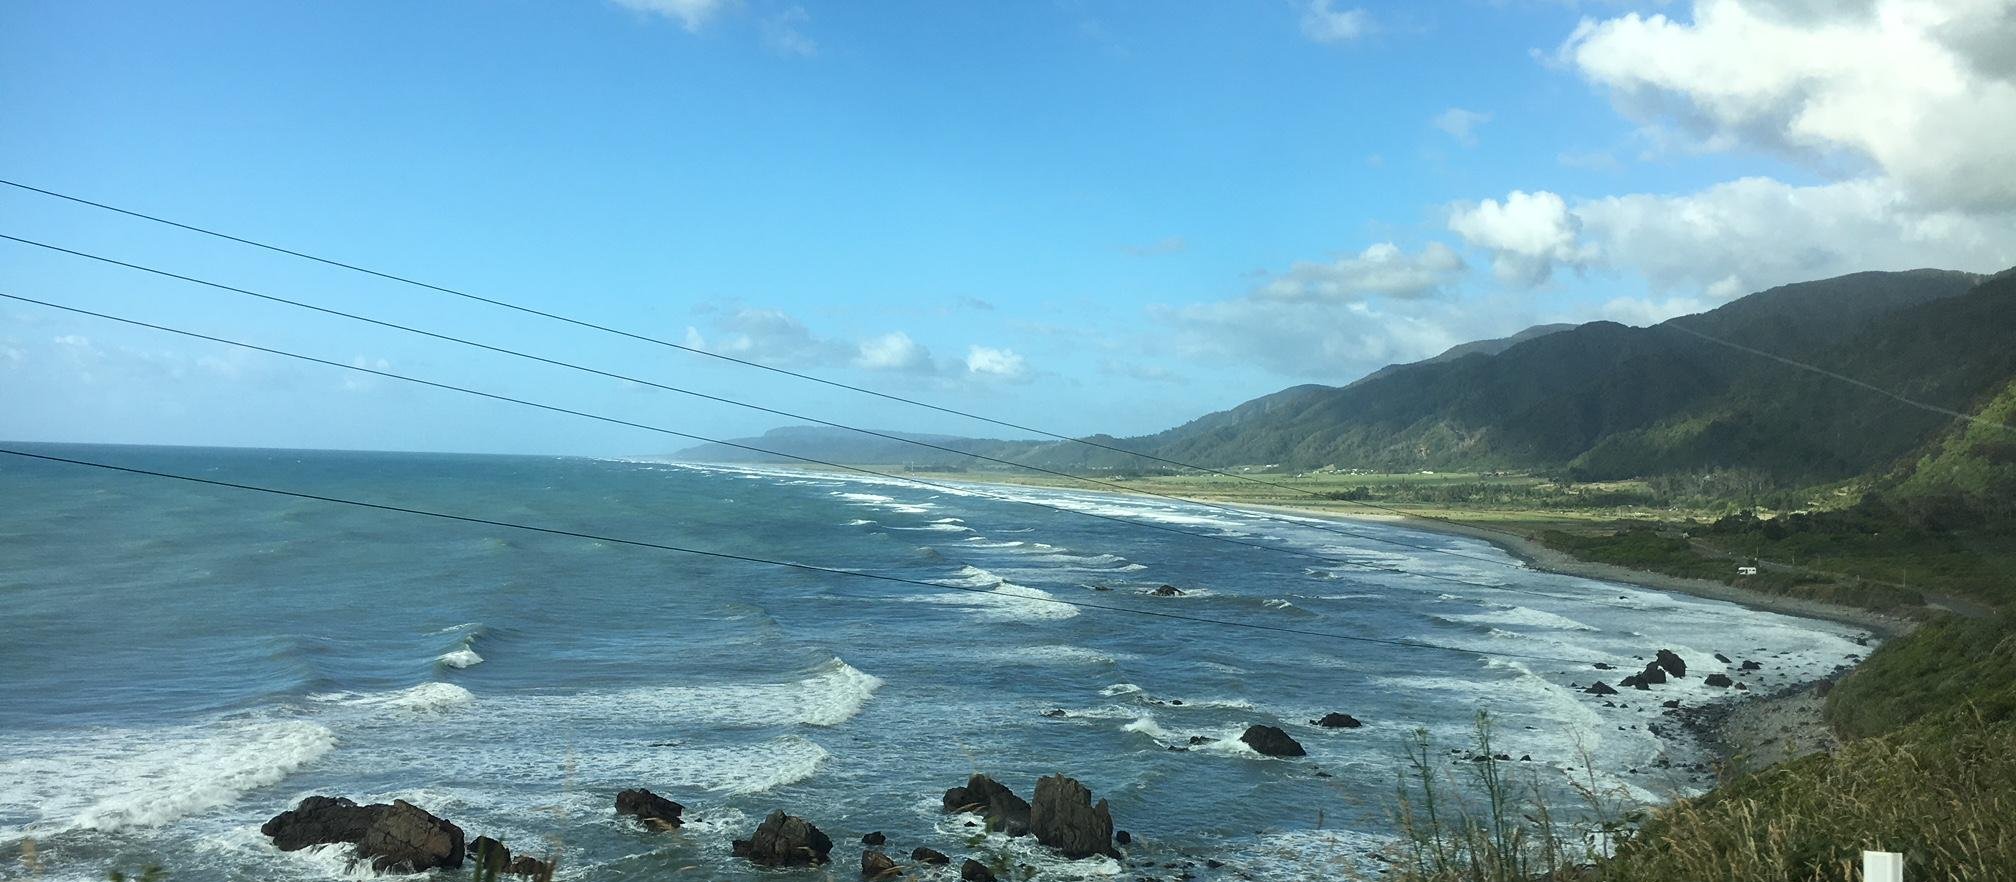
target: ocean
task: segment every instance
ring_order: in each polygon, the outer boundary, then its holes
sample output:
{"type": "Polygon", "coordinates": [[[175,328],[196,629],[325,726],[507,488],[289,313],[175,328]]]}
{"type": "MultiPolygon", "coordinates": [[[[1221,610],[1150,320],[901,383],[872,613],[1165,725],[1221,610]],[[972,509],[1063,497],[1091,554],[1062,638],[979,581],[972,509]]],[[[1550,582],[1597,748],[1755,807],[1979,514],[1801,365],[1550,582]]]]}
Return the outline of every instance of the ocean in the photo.
{"type": "Polygon", "coordinates": [[[1659,700],[1735,701],[1701,676],[1723,670],[1761,690],[1823,675],[1864,649],[1854,628],[1640,588],[1531,571],[1489,543],[1371,521],[1334,527],[1156,499],[1022,487],[917,488],[898,481],[787,470],[576,458],[40,445],[53,455],[980,589],[929,588],[335,505],[0,456],[0,878],[24,878],[31,850],[43,880],[91,880],[157,863],[184,881],[354,879],[339,850],[278,853],[257,827],[308,794],[408,801],[522,852],[561,854],[562,880],[779,879],[731,858],[728,845],[776,807],[810,819],[835,839],[835,877],[852,877],[862,833],[884,831],[898,860],[920,845],[961,856],[1003,854],[1055,878],[1144,875],[1108,859],[1066,862],[1023,840],[986,839],[938,807],[942,791],[984,771],[1028,797],[1037,777],[1063,771],[1106,798],[1137,862],[1223,861],[1217,877],[1283,881],[1335,874],[1393,838],[1392,795],[1408,739],[1425,730],[1450,775],[1459,775],[1479,710],[1493,716],[1495,749],[1551,789],[1571,774],[1639,800],[1665,799],[1707,783],[1673,767],[1702,759],[1701,748],[1660,717],[1659,700]],[[1274,627],[1566,659],[1608,659],[1622,669],[1441,651],[1067,606],[1050,597],[1274,627]],[[612,816],[615,792],[643,786],[688,806],[683,830],[648,833],[612,816]],[[1639,668],[1661,647],[1688,660],[1689,677],[1609,701],[1576,688],[1639,668]],[[1309,750],[1305,759],[1263,758],[1236,739],[1254,723],[1280,726],[1309,750]],[[1357,730],[1323,730],[1309,722],[1333,710],[1365,721],[1357,730]],[[1334,564],[1211,537],[1318,554],[1334,564]]]}

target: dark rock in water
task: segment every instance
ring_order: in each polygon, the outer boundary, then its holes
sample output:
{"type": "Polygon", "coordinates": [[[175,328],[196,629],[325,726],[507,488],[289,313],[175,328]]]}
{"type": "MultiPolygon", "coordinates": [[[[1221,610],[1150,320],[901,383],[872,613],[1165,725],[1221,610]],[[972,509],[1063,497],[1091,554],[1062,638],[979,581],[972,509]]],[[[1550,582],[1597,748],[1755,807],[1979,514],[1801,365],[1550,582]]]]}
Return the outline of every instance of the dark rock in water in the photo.
{"type": "Polygon", "coordinates": [[[1197,735],[1193,735],[1188,739],[1188,743],[1193,746],[1201,745],[1208,743],[1210,739],[1205,736],[1197,735]]]}
{"type": "Polygon", "coordinates": [[[967,786],[948,789],[943,798],[943,809],[948,812],[971,811],[984,816],[988,829],[1000,831],[1011,837],[1026,835],[1029,829],[1030,805],[1004,786],[981,773],[970,777],[967,786]]]}
{"type": "Polygon", "coordinates": [[[1747,691],[1749,687],[1743,682],[1740,681],[1735,683],[1733,688],[1739,691],[1747,691]]]}
{"type": "Polygon", "coordinates": [[[502,873],[508,871],[512,862],[511,851],[500,841],[488,836],[480,836],[467,843],[465,855],[468,860],[478,867],[487,867],[492,874],[502,873]]]}
{"type": "Polygon", "coordinates": [[[1640,681],[1649,684],[1665,684],[1668,679],[1666,670],[1660,664],[1654,663],[1647,665],[1644,671],[1639,675],[1640,681]]]}
{"type": "Polygon", "coordinates": [[[1667,649],[1659,649],[1656,654],[1656,664],[1675,677],[1682,677],[1686,675],[1687,665],[1681,657],[1667,649]]]}
{"type": "Polygon", "coordinates": [[[1306,756],[1306,751],[1301,745],[1279,728],[1262,725],[1252,725],[1240,736],[1240,740],[1261,754],[1280,757],[1297,757],[1306,756]]]}
{"type": "Polygon", "coordinates": [[[1052,718],[1063,718],[1067,716],[1067,712],[1062,709],[1051,709],[1042,713],[1041,716],[1052,718]]]}
{"type": "Polygon", "coordinates": [[[925,847],[920,847],[912,851],[911,859],[920,863],[935,865],[944,865],[949,864],[949,857],[938,851],[925,847]]]}
{"type": "Polygon", "coordinates": [[[828,863],[833,842],[815,826],[804,820],[778,810],[772,812],[759,826],[750,839],[732,841],[733,854],[764,866],[810,866],[828,863]]]}
{"type": "Polygon", "coordinates": [[[1150,593],[1155,596],[1182,596],[1184,592],[1172,585],[1164,584],[1154,589],[1150,593]]]}
{"type": "Polygon", "coordinates": [[[1130,832],[1123,830],[1114,832],[1114,840],[1116,844],[1123,846],[1131,844],[1132,838],[1130,832]]]}
{"type": "Polygon", "coordinates": [[[1173,706],[1180,706],[1184,704],[1183,700],[1177,699],[1171,699],[1168,703],[1173,706]]]}
{"type": "Polygon", "coordinates": [[[1704,681],[1707,685],[1716,687],[1727,688],[1733,685],[1733,681],[1726,675],[1719,673],[1707,675],[1704,681]]]}
{"type": "Polygon", "coordinates": [[[1593,665],[1594,669],[1603,670],[1613,670],[1614,666],[1607,663],[1598,662],[1593,665]]]}
{"type": "Polygon", "coordinates": [[[1109,586],[1101,585],[1093,586],[1092,590],[1105,592],[1114,590],[1109,586]]]}
{"type": "Polygon", "coordinates": [[[315,845],[358,842],[388,805],[360,806],[347,798],[316,796],[305,797],[294,809],[280,813],[261,826],[261,833],[273,839],[275,847],[283,851],[293,851],[315,845]]]}
{"type": "Polygon", "coordinates": [[[962,863],[960,879],[964,882],[996,882],[996,877],[987,866],[973,859],[969,858],[962,863]]]}
{"type": "Polygon", "coordinates": [[[634,816],[647,826],[659,828],[675,828],[682,825],[683,805],[658,796],[645,788],[623,790],[617,794],[615,802],[617,814],[634,816]]]}
{"type": "Polygon", "coordinates": [[[1752,660],[1746,660],[1739,665],[1739,670],[1744,671],[1754,671],[1761,670],[1761,664],[1752,660]]]}
{"type": "Polygon", "coordinates": [[[1676,709],[1680,707],[1680,699],[1672,699],[1662,702],[1662,707],[1676,709]]]}
{"type": "Polygon", "coordinates": [[[1519,759],[1519,761],[1524,762],[1531,762],[1532,760],[1530,755],[1522,755],[1519,759]]]}
{"type": "Polygon", "coordinates": [[[1719,652],[1712,655],[1718,661],[1724,664],[1729,664],[1733,662],[1725,655],[1719,652]]]}
{"type": "Polygon", "coordinates": [[[1113,825],[1107,801],[1102,799],[1095,806],[1091,800],[1091,791],[1074,779],[1059,774],[1038,779],[1030,812],[1030,830],[1039,843],[1058,849],[1066,858],[1077,859],[1098,855],[1119,856],[1112,844],[1113,825]]]}
{"type": "Polygon", "coordinates": [[[1625,677],[1619,681],[1619,686],[1644,690],[1649,690],[1649,686],[1645,682],[1641,674],[1634,674],[1625,677]]]}
{"type": "Polygon", "coordinates": [[[1358,728],[1363,725],[1360,721],[1348,714],[1333,712],[1327,714],[1319,720],[1310,721],[1314,724],[1325,728],[1358,728]]]}
{"type": "Polygon", "coordinates": [[[861,840],[864,845],[873,846],[880,846],[886,844],[888,838],[882,833],[878,831],[864,835],[861,840]]]}
{"type": "Polygon", "coordinates": [[[1598,681],[1582,691],[1588,694],[1605,695],[1613,695],[1618,694],[1616,690],[1602,682],[1598,681]]]}
{"type": "Polygon", "coordinates": [[[434,869],[459,869],[463,864],[465,852],[465,835],[459,827],[403,800],[395,800],[391,806],[385,808],[358,841],[355,852],[359,861],[368,860],[375,872],[421,873],[434,869]]]}
{"type": "Polygon", "coordinates": [[[540,860],[529,856],[519,855],[504,871],[509,874],[535,879],[550,879],[554,866],[552,862],[540,860]]]}
{"type": "Polygon", "coordinates": [[[897,865],[888,855],[876,850],[863,851],[861,862],[861,876],[865,879],[887,879],[902,875],[897,865]]]}

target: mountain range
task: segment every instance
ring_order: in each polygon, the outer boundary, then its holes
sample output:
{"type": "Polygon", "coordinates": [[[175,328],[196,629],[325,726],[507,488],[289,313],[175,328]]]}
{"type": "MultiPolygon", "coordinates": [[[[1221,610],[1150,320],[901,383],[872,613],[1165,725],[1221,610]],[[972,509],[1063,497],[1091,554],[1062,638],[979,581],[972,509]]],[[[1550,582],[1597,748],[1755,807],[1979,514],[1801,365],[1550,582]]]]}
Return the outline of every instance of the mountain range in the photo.
{"type": "MultiPolygon", "coordinates": [[[[1298,385],[1145,437],[1090,437],[1102,445],[1210,467],[1266,466],[1296,470],[1330,467],[1392,471],[1517,468],[1597,480],[1722,468],[1753,470],[1785,484],[1821,482],[1897,468],[1952,435],[1959,414],[1974,414],[2006,395],[2016,377],[2016,269],[1991,276],[1923,268],[1901,272],[1867,272],[1768,289],[1704,312],[1640,328],[1608,322],[1539,326],[1505,338],[1468,343],[1421,362],[1387,366],[1345,386],[1298,385]]],[[[1136,470],[1151,464],[1124,453],[1066,442],[908,436],[945,449],[939,451],[833,429],[793,427],[736,443],[838,462],[935,468],[971,463],[965,452],[1064,470],[1136,470]]],[[[789,459],[705,444],[676,454],[684,459],[779,463],[789,459]]],[[[1984,435],[1964,449],[2006,442],[1984,435]]]]}

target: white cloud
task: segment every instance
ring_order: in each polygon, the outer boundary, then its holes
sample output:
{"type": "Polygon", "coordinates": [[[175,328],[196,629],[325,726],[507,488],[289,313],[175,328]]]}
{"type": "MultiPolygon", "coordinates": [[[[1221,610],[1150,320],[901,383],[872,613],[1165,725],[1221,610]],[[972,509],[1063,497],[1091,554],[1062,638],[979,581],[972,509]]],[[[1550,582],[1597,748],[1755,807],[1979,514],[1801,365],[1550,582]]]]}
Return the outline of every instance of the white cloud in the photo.
{"type": "Polygon", "coordinates": [[[1439,300],[1392,300],[1347,303],[1321,300],[1285,301],[1249,297],[1151,310],[1150,316],[1172,329],[1166,338],[1179,354],[1190,359],[1261,368],[1297,380],[1335,383],[1351,380],[1385,364],[1426,358],[1463,341],[1498,335],[1529,323],[1520,306],[1507,309],[1504,303],[1439,300]]]}
{"type": "Polygon", "coordinates": [[[1929,267],[1990,271],[2016,264],[2016,215],[1982,216],[1920,208],[1893,180],[1867,178],[1810,186],[1793,186],[1769,178],[1752,177],[1719,184],[1694,193],[1676,196],[1639,194],[1606,197],[1578,203],[1572,211],[1584,233],[1600,246],[1606,263],[1643,274],[1656,290],[1695,293],[1717,302],[1777,285],[1867,270],[1896,270],[1929,267]]]}
{"type": "Polygon", "coordinates": [[[809,57],[816,55],[818,51],[817,43],[803,31],[804,27],[810,23],[812,17],[803,7],[795,5],[762,19],[761,28],[764,45],[775,53],[788,56],[809,57]]]}
{"type": "Polygon", "coordinates": [[[969,347],[965,363],[969,374],[991,378],[1010,380],[1023,378],[1028,373],[1025,358],[1011,349],[982,346],[977,344],[969,347]]]}
{"type": "Polygon", "coordinates": [[[1800,187],[1761,176],[1730,181],[1688,194],[1626,194],[1569,203],[1553,193],[1512,193],[1503,204],[1490,200],[1452,213],[1451,225],[1472,244],[1492,251],[1500,277],[1517,283],[1544,280],[1558,266],[1601,266],[1642,274],[1655,291],[1692,298],[1689,302],[1665,300],[1655,307],[1610,305],[1605,313],[1643,317],[1647,308],[1669,318],[1679,306],[1714,304],[1773,286],[1861,271],[1937,267],[1986,272],[2016,264],[2016,214],[1985,215],[1923,208],[1888,178],[1866,178],[1800,187]]]}
{"type": "Polygon", "coordinates": [[[1253,295],[1272,300],[1303,300],[1314,299],[1347,300],[1378,296],[1406,299],[1431,296],[1464,273],[1467,267],[1456,251],[1440,243],[1432,243],[1415,255],[1409,255],[1391,242],[1372,245],[1357,255],[1339,258],[1329,263],[1297,262],[1286,272],[1259,285],[1253,295]]]}
{"type": "Polygon", "coordinates": [[[1305,0],[1301,22],[1301,31],[1306,38],[1321,43],[1349,42],[1370,31],[1372,24],[1370,15],[1362,9],[1337,10],[1333,8],[1333,0],[1305,0]]]}
{"type": "Polygon", "coordinates": [[[854,365],[873,370],[927,372],[933,369],[933,363],[928,349],[912,340],[905,332],[895,331],[860,342],[854,365]]]}
{"type": "MultiPolygon", "coordinates": [[[[713,322],[720,332],[710,339],[696,328],[688,327],[685,344],[706,351],[783,366],[801,366],[843,363],[856,354],[856,348],[815,336],[805,325],[780,309],[738,307],[727,310],[713,322]]],[[[710,307],[709,312],[720,311],[710,307]]]]}
{"type": "Polygon", "coordinates": [[[728,0],[614,0],[617,4],[637,11],[655,14],[676,20],[689,32],[698,32],[717,14],[728,5],[728,0]]]}
{"type": "Polygon", "coordinates": [[[1562,197],[1546,190],[1530,193],[1514,190],[1501,202],[1492,199],[1453,208],[1447,225],[1472,245],[1492,252],[1494,272],[1502,282],[1534,286],[1549,279],[1557,265],[1580,267],[1595,259],[1595,250],[1580,241],[1578,220],[1569,211],[1562,197]]]}
{"type": "Polygon", "coordinates": [[[1763,148],[1797,156],[1828,172],[1860,166],[1840,177],[1888,176],[1903,195],[1927,209],[2016,210],[2016,44],[2016,5],[2006,0],[1874,0],[1840,3],[1745,0],[1697,0],[1691,21],[1634,13],[1603,21],[1585,20],[1560,49],[1559,58],[1611,92],[1623,111],[1647,122],[1669,121],[1692,133],[1706,149],[1763,148]]]}
{"type": "Polygon", "coordinates": [[[1492,114],[1473,111],[1458,107],[1451,107],[1432,119],[1430,124],[1444,132],[1466,147],[1477,145],[1476,129],[1492,120],[1492,114]]]}

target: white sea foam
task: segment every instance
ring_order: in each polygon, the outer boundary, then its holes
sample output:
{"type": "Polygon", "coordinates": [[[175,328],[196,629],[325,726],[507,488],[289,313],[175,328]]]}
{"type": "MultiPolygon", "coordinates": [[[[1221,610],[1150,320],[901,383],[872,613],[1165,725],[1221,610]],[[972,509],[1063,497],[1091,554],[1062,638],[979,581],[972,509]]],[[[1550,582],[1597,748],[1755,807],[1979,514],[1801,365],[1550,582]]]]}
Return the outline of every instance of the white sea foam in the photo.
{"type": "MultiPolygon", "coordinates": [[[[1004,661],[1037,664],[1112,664],[1116,662],[1116,654],[1071,645],[1034,645],[1006,649],[995,653],[995,657],[1004,661]]],[[[1123,654],[1132,659],[1132,654],[1123,654]]]]}
{"type": "Polygon", "coordinates": [[[725,748],[670,750],[660,761],[642,764],[640,771],[654,770],[653,781],[663,781],[667,786],[697,788],[738,795],[760,793],[810,778],[830,756],[829,752],[812,740],[796,735],[788,735],[758,744],[725,748]]]}
{"type": "Polygon", "coordinates": [[[1580,621],[1554,613],[1523,606],[1498,606],[1489,612],[1452,615],[1446,617],[1451,620],[1491,625],[1518,625],[1539,628],[1580,631],[1596,631],[1600,629],[1580,621]]]}
{"type": "Polygon", "coordinates": [[[1100,695],[1108,697],[1143,692],[1142,687],[1131,683],[1116,683],[1108,686],[1100,690],[1100,695]]]}
{"type": "Polygon", "coordinates": [[[974,532],[971,528],[957,524],[934,522],[926,525],[909,527],[896,527],[892,529],[910,531],[963,533],[970,533],[974,532]]]}
{"type": "Polygon", "coordinates": [[[484,658],[466,645],[461,648],[445,653],[436,658],[438,662],[449,667],[460,669],[465,669],[484,662],[484,658]]]}
{"type": "Polygon", "coordinates": [[[231,804],[250,791],[275,784],[329,752],[336,744],[335,735],[326,727],[310,722],[289,720],[160,729],[120,729],[5,744],[0,750],[0,814],[36,817],[23,834],[69,829],[116,830],[156,826],[231,804]]]}
{"type": "Polygon", "coordinates": [[[904,599],[914,602],[943,604],[970,608],[981,618],[992,621],[1058,620],[1075,617],[1079,613],[1075,607],[1055,601],[1054,595],[1041,590],[1010,582],[989,571],[968,565],[963,567],[954,578],[945,580],[945,584],[961,586],[941,594],[913,595],[904,599]],[[985,592],[970,589],[988,588],[985,592]]]}
{"type": "Polygon", "coordinates": [[[476,700],[473,693],[459,685],[437,682],[429,682],[393,692],[373,693],[326,693],[308,696],[310,701],[360,708],[383,709],[417,713],[440,713],[473,704],[476,700]]]}
{"type": "Polygon", "coordinates": [[[837,657],[802,679],[778,683],[727,683],[705,686],[663,686],[540,697],[536,705],[585,718],[618,718],[635,716],[672,725],[709,724],[728,726],[802,725],[835,726],[857,715],[883,683],[881,679],[856,669],[837,657]]]}

